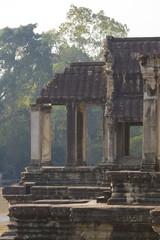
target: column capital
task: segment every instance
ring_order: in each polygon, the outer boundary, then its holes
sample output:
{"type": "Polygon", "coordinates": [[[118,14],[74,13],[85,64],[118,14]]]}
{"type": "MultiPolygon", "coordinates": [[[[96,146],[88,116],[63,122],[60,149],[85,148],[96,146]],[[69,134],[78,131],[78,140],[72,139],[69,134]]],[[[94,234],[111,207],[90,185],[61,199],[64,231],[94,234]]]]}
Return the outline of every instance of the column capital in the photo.
{"type": "Polygon", "coordinates": [[[52,105],[43,105],[41,108],[42,111],[48,113],[50,113],[52,109],[52,105]]]}
{"type": "Polygon", "coordinates": [[[31,107],[31,111],[40,111],[42,107],[42,105],[40,104],[31,104],[30,107],[31,107]]]}
{"type": "Polygon", "coordinates": [[[66,108],[69,109],[75,107],[75,102],[73,101],[67,101],[65,104],[66,108]]]}
{"type": "Polygon", "coordinates": [[[82,112],[86,110],[87,106],[87,104],[85,103],[81,103],[77,105],[78,109],[78,110],[82,112]]]}

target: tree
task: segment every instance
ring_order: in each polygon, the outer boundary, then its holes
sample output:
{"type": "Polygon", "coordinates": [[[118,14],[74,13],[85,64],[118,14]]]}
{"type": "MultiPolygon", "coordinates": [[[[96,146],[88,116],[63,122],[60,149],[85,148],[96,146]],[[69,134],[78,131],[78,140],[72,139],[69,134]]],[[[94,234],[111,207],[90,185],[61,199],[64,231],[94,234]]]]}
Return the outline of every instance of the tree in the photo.
{"type": "Polygon", "coordinates": [[[53,29],[43,34],[43,38],[47,41],[49,45],[52,49],[53,59],[53,69],[54,73],[63,71],[66,66],[71,62],[80,61],[84,62],[87,61],[98,61],[103,60],[104,39],[106,38],[106,35],[117,37],[126,37],[129,30],[126,25],[122,25],[122,24],[106,16],[102,10],[97,13],[93,13],[91,9],[83,7],[78,7],[71,5],[66,17],[66,21],[60,25],[58,30],[53,29]]]}
{"type": "Polygon", "coordinates": [[[130,129],[130,155],[135,156],[142,156],[142,127],[140,126],[132,126],[130,129]]]}
{"type": "MultiPolygon", "coordinates": [[[[66,22],[61,24],[59,28],[60,28],[60,33],[67,39],[68,39],[70,44],[74,44],[78,49],[90,56],[94,57],[94,61],[98,61],[103,58],[102,57],[103,53],[103,43],[106,36],[106,35],[118,37],[126,37],[129,30],[126,25],[122,25],[121,23],[115,21],[115,20],[105,16],[104,11],[101,10],[101,11],[97,13],[93,13],[92,10],[84,7],[79,7],[79,8],[73,5],[72,4],[69,11],[67,14],[67,20],[66,22]]],[[[82,61],[82,59],[79,60],[82,61]]]]}
{"type": "Polygon", "coordinates": [[[86,154],[87,164],[90,165],[96,165],[100,163],[101,163],[103,156],[103,114],[101,106],[90,106],[87,108],[86,115],[86,154]]]}
{"type": "Polygon", "coordinates": [[[86,53],[76,47],[75,44],[69,45],[67,41],[61,32],[54,29],[52,30],[42,34],[43,39],[48,42],[52,50],[52,54],[53,72],[54,74],[58,73],[62,73],[66,67],[68,67],[71,62],[78,62],[83,61],[81,62],[93,61],[93,58],[88,56],[86,53]]]}
{"type": "Polygon", "coordinates": [[[29,107],[30,103],[35,102],[35,98],[39,93],[45,82],[52,78],[51,50],[47,42],[42,39],[41,35],[33,33],[36,26],[36,24],[30,24],[28,25],[13,29],[7,28],[0,30],[0,114],[0,142],[5,142],[3,149],[3,164],[1,162],[2,170],[6,172],[6,177],[16,177],[29,160],[30,144],[29,145],[30,137],[29,129],[30,125],[30,120],[29,107]],[[12,169],[10,172],[9,169],[12,165],[12,169]],[[20,147],[22,143],[24,147],[20,147]],[[23,153],[26,153],[24,158],[23,153]]]}
{"type": "Polygon", "coordinates": [[[67,117],[65,106],[53,106],[52,115],[52,161],[54,166],[63,166],[65,165],[66,157],[66,138],[67,140],[66,131],[66,120],[67,122],[66,115],[67,117]]]}

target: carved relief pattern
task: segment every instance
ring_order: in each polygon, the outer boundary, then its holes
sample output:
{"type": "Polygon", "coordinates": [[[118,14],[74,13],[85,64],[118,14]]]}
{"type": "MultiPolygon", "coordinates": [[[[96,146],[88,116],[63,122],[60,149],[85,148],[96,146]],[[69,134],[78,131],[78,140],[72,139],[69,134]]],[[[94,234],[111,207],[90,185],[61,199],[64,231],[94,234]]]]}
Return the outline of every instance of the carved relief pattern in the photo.
{"type": "Polygon", "coordinates": [[[114,108],[114,104],[112,99],[109,99],[105,105],[105,116],[108,118],[113,117],[114,108]]]}

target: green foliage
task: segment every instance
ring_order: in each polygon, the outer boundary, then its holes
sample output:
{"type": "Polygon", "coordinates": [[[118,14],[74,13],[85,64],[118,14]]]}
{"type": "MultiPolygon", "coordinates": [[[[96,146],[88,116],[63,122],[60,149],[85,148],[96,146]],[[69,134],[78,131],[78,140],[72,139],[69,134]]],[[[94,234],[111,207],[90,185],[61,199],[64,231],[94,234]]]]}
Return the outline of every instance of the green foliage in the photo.
{"type": "Polygon", "coordinates": [[[6,133],[7,135],[7,141],[5,145],[4,152],[4,160],[2,168],[3,170],[3,177],[8,179],[11,178],[15,178],[19,177],[18,174],[19,173],[24,170],[25,166],[26,168],[26,163],[29,162],[30,156],[30,132],[29,127],[25,119],[21,117],[19,117],[16,122],[12,128],[9,128],[6,133]]]}
{"type": "Polygon", "coordinates": [[[58,62],[54,63],[53,66],[53,72],[56,73],[62,73],[65,69],[71,62],[79,62],[80,60],[84,62],[91,61],[93,60],[87,56],[88,55],[82,52],[82,51],[77,49],[74,45],[72,46],[67,45],[69,44],[64,44],[59,48],[58,52],[58,56],[57,58],[58,62]]]}
{"type": "Polygon", "coordinates": [[[91,106],[87,108],[86,115],[86,158],[88,165],[95,165],[99,164],[102,160],[103,154],[103,116],[102,109],[101,107],[93,106],[91,108],[91,106]]]}
{"type": "Polygon", "coordinates": [[[133,138],[136,136],[142,135],[142,130],[143,132],[142,126],[131,126],[130,129],[130,137],[133,138]]]}
{"type": "Polygon", "coordinates": [[[52,112],[52,159],[53,165],[58,166],[63,166],[65,165],[66,157],[66,119],[67,113],[66,115],[66,110],[65,106],[54,106],[52,112]]]}
{"type": "MultiPolygon", "coordinates": [[[[107,35],[111,36],[120,37],[126,37],[129,30],[126,25],[123,25],[113,19],[111,19],[107,16],[105,16],[104,11],[101,10],[101,11],[97,13],[93,13],[92,10],[84,7],[79,7],[79,8],[73,5],[71,5],[70,9],[67,15],[67,18],[66,22],[61,24],[60,27],[60,32],[64,35],[62,36],[66,36],[66,39],[69,39],[69,43],[73,44],[78,48],[76,49],[80,50],[93,58],[94,58],[94,60],[98,61],[102,59],[103,51],[103,42],[107,35]]],[[[80,61],[84,61],[81,58],[80,61]]]]}
{"type": "Polygon", "coordinates": [[[39,94],[40,90],[52,75],[51,64],[51,50],[45,41],[42,41],[41,35],[33,33],[36,26],[35,24],[31,24],[14,29],[8,28],[0,29],[0,108],[0,141],[1,145],[0,149],[1,159],[1,168],[6,178],[16,178],[25,166],[28,165],[30,158],[30,122],[29,107],[30,103],[35,101],[35,97],[39,94]]]}
{"type": "Polygon", "coordinates": [[[33,94],[33,88],[40,91],[40,90],[47,79],[52,76],[51,67],[51,56],[50,49],[46,42],[42,41],[40,35],[34,33],[34,29],[36,28],[36,24],[30,24],[26,26],[22,26],[18,28],[14,29],[7,28],[0,30],[0,58],[1,60],[0,71],[2,75],[0,81],[0,95],[8,99],[17,97],[16,101],[20,96],[17,92],[23,93],[23,96],[29,94],[27,93],[33,94]],[[42,78],[44,79],[43,85],[41,79],[42,78]],[[13,91],[8,91],[7,87],[8,88],[13,91]]]}
{"type": "Polygon", "coordinates": [[[136,126],[132,127],[130,129],[130,155],[135,156],[142,156],[142,127],[136,126]]]}

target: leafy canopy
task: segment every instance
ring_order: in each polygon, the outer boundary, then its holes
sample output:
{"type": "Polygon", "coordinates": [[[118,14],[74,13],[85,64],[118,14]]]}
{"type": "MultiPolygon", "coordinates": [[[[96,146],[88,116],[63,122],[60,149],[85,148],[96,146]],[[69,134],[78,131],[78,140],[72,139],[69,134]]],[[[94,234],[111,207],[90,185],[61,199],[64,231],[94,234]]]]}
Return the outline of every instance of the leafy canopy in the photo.
{"type": "Polygon", "coordinates": [[[67,14],[66,22],[61,24],[59,28],[60,29],[60,33],[68,40],[70,44],[74,44],[77,48],[90,56],[94,57],[94,61],[95,60],[99,61],[101,59],[103,52],[103,42],[106,37],[106,35],[117,37],[126,37],[129,30],[126,25],[122,25],[122,24],[106,16],[102,10],[97,13],[93,13],[92,10],[84,7],[79,7],[79,8],[74,5],[71,5],[69,12],[67,14]]]}

